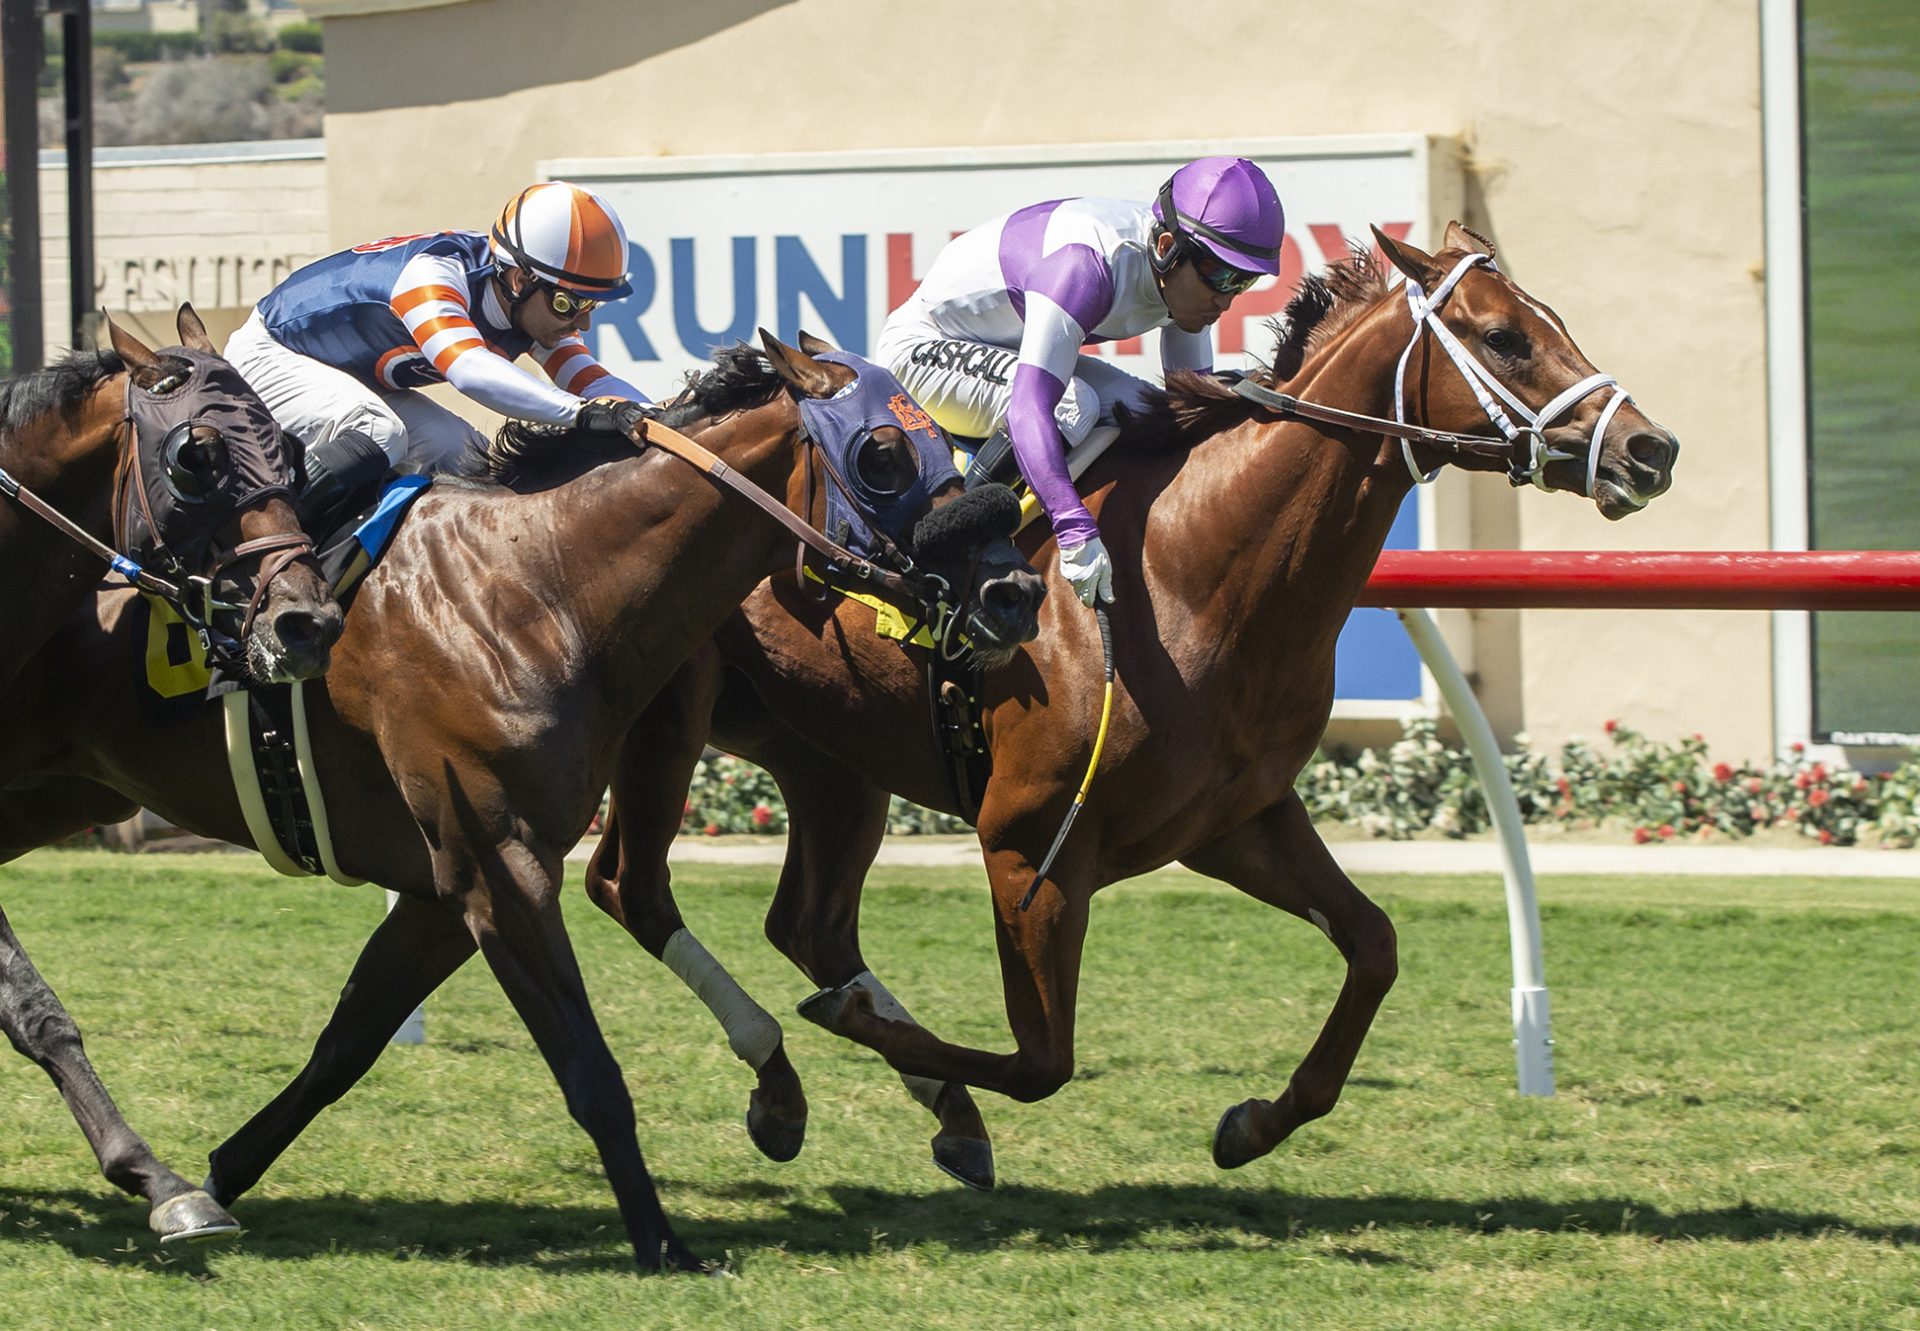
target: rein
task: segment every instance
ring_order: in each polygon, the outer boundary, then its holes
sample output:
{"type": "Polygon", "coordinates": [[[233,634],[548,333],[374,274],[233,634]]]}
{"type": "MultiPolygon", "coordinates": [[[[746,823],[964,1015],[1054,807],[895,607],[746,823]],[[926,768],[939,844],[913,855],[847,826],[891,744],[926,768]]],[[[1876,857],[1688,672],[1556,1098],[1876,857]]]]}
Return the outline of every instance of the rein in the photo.
{"type": "MultiPolygon", "coordinates": [[[[909,611],[943,603],[948,589],[944,580],[911,568],[907,574],[884,569],[832,540],[792,513],[787,506],[696,441],[649,417],[640,424],[639,443],[655,447],[685,462],[744,497],[795,536],[803,547],[823,556],[845,579],[909,611]]],[[[819,454],[832,482],[842,484],[823,451],[813,447],[809,438],[809,450],[819,454]]]]}
{"type": "Polygon", "coordinates": [[[1400,439],[1405,462],[1417,485],[1435,480],[1438,470],[1423,473],[1413,459],[1412,444],[1423,443],[1458,457],[1481,457],[1504,465],[1511,485],[1529,484],[1546,491],[1545,468],[1551,462],[1577,460],[1580,454],[1552,448],[1545,443],[1545,431],[1593,393],[1607,387],[1614,390],[1593,431],[1589,444],[1583,494],[1592,498],[1602,444],[1615,413],[1631,398],[1612,376],[1597,372],[1565,389],[1535,413],[1467,350],[1439,318],[1438,310],[1468,271],[1480,264],[1497,273],[1490,255],[1469,253],[1452,270],[1430,297],[1410,278],[1404,284],[1413,327],[1412,337],[1399,359],[1394,385],[1395,417],[1390,420],[1310,402],[1241,379],[1232,391],[1281,417],[1359,429],[1400,439]],[[1429,331],[1447,353],[1491,423],[1503,437],[1499,442],[1483,435],[1434,430],[1407,422],[1404,379],[1412,352],[1429,331]],[[1519,427],[1486,390],[1495,392],[1527,424],[1519,427]]]}

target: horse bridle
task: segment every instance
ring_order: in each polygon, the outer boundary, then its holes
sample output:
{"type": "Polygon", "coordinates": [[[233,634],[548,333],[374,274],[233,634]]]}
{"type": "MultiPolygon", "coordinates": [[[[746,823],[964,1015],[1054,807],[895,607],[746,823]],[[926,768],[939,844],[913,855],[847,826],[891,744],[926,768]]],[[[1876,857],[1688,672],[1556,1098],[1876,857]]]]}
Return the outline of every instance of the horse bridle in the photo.
{"type": "MultiPolygon", "coordinates": [[[[0,467],[0,492],[100,559],[133,586],[168,601],[195,632],[210,658],[242,659],[244,643],[273,579],[294,561],[313,552],[312,538],[299,531],[243,541],[216,559],[209,573],[180,575],[176,582],[149,571],[133,558],[91,534],[0,467]],[[252,557],[262,557],[252,594],[245,606],[216,598],[215,585],[235,564],[252,557]],[[244,611],[237,633],[230,638],[213,625],[216,612],[244,611]]],[[[128,403],[116,428],[122,435],[117,451],[113,488],[113,527],[116,544],[126,546],[124,513],[121,499],[130,470],[134,476],[131,489],[145,505],[145,489],[139,482],[138,424],[131,404],[132,380],[129,376],[128,403]]],[[[159,393],[178,387],[177,376],[168,376],[148,391],[159,393]]]]}
{"type": "Polygon", "coordinates": [[[1423,472],[1413,458],[1413,443],[1425,444],[1455,455],[1485,457],[1504,465],[1511,485],[1531,484],[1546,491],[1545,468],[1551,462],[1577,460],[1581,455],[1548,446],[1544,433],[1597,390],[1614,389],[1595,426],[1588,446],[1584,494],[1592,498],[1605,434],[1620,406],[1633,400],[1612,376],[1597,372],[1566,388],[1536,412],[1486,369],[1444,324],[1437,313],[1463,276],[1478,264],[1498,272],[1491,256],[1475,253],[1464,256],[1430,296],[1410,277],[1404,284],[1413,326],[1412,336],[1397,363],[1394,390],[1395,418],[1389,420],[1302,400],[1244,379],[1236,383],[1232,391],[1280,416],[1366,430],[1399,438],[1405,463],[1416,484],[1431,483],[1440,471],[1423,472]],[[1404,384],[1408,364],[1423,335],[1429,333],[1441,344],[1504,442],[1494,441],[1483,435],[1440,431],[1407,422],[1404,384]],[[1526,425],[1518,425],[1487,390],[1492,389],[1526,425]]]}

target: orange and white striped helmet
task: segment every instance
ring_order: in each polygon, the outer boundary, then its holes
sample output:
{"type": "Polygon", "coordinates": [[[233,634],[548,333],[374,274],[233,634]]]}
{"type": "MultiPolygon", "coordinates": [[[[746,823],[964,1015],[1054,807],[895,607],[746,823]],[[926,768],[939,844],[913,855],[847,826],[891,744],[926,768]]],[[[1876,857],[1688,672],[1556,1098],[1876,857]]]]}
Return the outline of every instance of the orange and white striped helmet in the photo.
{"type": "Polygon", "coordinates": [[[563,182],[544,182],[525,189],[508,202],[491,229],[490,241],[497,263],[520,267],[547,281],[597,301],[617,300],[631,294],[627,265],[627,242],[623,225],[612,207],[592,191],[563,182]]]}

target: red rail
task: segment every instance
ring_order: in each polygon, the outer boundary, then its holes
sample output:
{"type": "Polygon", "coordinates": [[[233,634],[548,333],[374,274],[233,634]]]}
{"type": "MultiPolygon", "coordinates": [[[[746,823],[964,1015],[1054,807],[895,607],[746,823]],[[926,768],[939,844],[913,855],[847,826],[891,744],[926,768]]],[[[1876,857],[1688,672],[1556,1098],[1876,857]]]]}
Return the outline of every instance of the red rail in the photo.
{"type": "Polygon", "coordinates": [[[1443,608],[1576,608],[1920,610],[1920,552],[1891,551],[1741,552],[1485,551],[1388,551],[1383,553],[1358,603],[1365,606],[1443,608]]]}

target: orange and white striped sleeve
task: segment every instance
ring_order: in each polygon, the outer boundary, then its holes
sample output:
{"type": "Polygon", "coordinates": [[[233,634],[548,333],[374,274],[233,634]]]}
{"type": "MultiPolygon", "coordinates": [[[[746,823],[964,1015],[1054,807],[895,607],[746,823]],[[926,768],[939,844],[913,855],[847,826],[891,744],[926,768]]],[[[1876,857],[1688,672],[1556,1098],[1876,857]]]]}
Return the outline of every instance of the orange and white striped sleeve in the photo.
{"type": "Polygon", "coordinates": [[[565,337],[548,352],[536,346],[531,353],[557,387],[582,398],[619,397],[645,404],[652,401],[647,395],[597,362],[578,334],[565,337]]]}
{"type": "Polygon", "coordinates": [[[450,257],[428,253],[417,255],[403,267],[390,298],[390,307],[404,325],[423,356],[450,385],[487,408],[516,419],[555,424],[571,422],[584,399],[518,369],[488,344],[471,317],[462,267],[450,257]]]}

